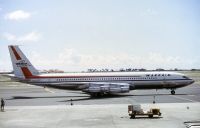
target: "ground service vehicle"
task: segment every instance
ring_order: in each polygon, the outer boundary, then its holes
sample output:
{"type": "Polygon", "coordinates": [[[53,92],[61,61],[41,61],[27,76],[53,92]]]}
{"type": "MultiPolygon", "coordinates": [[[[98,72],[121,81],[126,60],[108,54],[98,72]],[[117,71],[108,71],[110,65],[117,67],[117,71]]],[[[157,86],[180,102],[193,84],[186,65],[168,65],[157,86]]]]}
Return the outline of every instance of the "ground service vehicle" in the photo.
{"type": "Polygon", "coordinates": [[[150,108],[150,110],[146,112],[142,110],[140,105],[129,105],[128,108],[128,112],[131,119],[136,117],[137,116],[149,116],[147,117],[152,118],[154,115],[161,116],[161,113],[159,108],[150,108]]]}

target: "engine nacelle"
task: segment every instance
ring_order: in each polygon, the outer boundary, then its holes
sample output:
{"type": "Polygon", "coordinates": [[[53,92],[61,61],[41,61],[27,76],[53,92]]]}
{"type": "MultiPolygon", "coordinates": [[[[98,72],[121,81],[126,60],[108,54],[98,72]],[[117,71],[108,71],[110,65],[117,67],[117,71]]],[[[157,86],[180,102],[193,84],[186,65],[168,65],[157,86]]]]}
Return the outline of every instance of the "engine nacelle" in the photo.
{"type": "Polygon", "coordinates": [[[82,91],[86,92],[91,93],[99,93],[97,92],[106,93],[124,93],[129,92],[130,88],[129,90],[129,84],[115,83],[99,83],[101,84],[95,83],[90,83],[87,88],[86,88],[82,91]]]}

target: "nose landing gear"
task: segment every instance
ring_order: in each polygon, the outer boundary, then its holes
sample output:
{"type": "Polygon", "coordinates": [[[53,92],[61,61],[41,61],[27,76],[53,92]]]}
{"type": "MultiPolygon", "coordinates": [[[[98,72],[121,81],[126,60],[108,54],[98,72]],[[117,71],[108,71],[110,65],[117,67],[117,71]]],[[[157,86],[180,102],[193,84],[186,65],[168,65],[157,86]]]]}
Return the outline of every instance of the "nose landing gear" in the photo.
{"type": "Polygon", "coordinates": [[[175,95],[175,90],[173,88],[171,91],[171,95],[175,95]]]}

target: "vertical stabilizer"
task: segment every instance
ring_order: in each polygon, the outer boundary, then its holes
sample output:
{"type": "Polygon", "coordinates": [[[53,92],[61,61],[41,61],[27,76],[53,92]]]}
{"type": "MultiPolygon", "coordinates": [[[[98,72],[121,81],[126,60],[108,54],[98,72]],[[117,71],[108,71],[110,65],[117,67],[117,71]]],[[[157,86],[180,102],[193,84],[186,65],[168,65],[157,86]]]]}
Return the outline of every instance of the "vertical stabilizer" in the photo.
{"type": "Polygon", "coordinates": [[[35,68],[30,62],[27,58],[19,48],[17,45],[12,45],[8,46],[11,58],[12,63],[15,76],[19,78],[30,78],[34,76],[34,75],[38,75],[39,73],[35,68]]]}

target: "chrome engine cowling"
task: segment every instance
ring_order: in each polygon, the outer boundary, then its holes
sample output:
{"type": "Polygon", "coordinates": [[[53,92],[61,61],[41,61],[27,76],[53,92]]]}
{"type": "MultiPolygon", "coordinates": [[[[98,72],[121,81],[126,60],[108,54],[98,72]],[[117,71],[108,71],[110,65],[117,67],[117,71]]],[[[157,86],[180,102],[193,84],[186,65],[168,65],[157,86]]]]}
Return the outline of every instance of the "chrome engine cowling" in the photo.
{"type": "Polygon", "coordinates": [[[88,84],[87,88],[83,89],[84,92],[93,93],[100,93],[98,92],[103,93],[125,93],[129,92],[130,88],[129,90],[129,84],[121,83],[91,83],[89,84],[88,84]]]}

